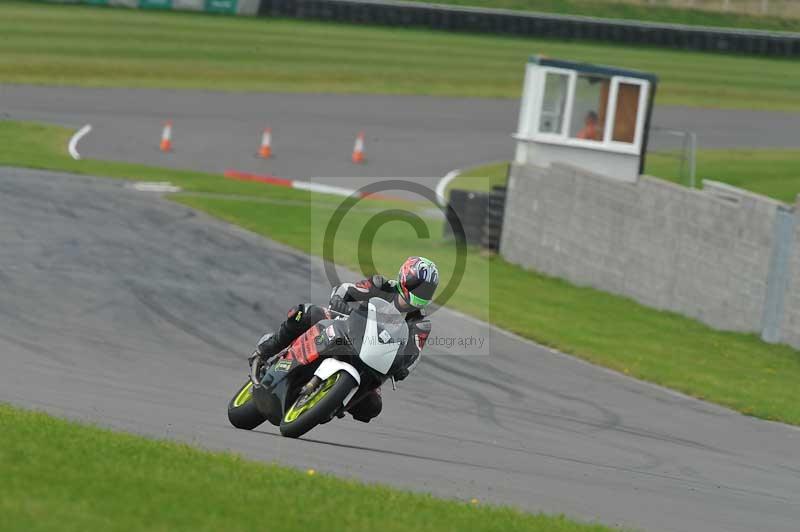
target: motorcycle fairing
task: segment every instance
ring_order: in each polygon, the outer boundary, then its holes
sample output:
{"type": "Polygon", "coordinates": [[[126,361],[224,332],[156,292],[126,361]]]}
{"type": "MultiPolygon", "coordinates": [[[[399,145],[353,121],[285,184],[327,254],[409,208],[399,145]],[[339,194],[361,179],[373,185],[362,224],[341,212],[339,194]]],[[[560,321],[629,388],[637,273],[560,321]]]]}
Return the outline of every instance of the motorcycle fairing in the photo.
{"type": "Polygon", "coordinates": [[[403,345],[402,341],[395,338],[389,328],[383,322],[379,333],[378,320],[378,304],[382,313],[386,314],[386,309],[395,307],[378,298],[372,298],[369,302],[367,308],[367,318],[361,347],[359,355],[362,361],[368,366],[384,375],[388,374],[399,351],[403,345]]]}
{"type": "Polygon", "coordinates": [[[394,304],[379,298],[371,298],[353,311],[347,320],[348,336],[351,340],[354,351],[358,354],[361,362],[372,370],[384,376],[388,374],[395,360],[404,347],[408,336],[408,327],[405,321],[405,316],[398,311],[394,304]]]}
{"type": "Polygon", "coordinates": [[[319,356],[319,347],[323,340],[322,333],[322,327],[318,324],[313,326],[292,342],[283,358],[291,360],[295,360],[302,365],[307,365],[315,361],[319,356]]]}

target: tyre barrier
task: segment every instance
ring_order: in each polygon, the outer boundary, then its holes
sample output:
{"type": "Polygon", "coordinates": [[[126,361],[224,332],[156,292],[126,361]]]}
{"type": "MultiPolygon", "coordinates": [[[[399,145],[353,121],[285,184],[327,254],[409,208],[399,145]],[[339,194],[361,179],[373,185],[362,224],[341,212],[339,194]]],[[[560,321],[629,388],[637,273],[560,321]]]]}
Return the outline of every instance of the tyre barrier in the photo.
{"type": "Polygon", "coordinates": [[[477,245],[486,250],[496,253],[499,249],[505,203],[506,188],[502,186],[495,186],[490,193],[455,189],[450,191],[447,214],[447,222],[444,227],[444,238],[457,238],[453,233],[451,228],[454,217],[458,217],[464,229],[464,240],[467,245],[477,245]]]}
{"type": "Polygon", "coordinates": [[[413,2],[365,0],[261,0],[258,12],[260,16],[283,17],[393,26],[418,26],[444,30],[516,35],[569,40],[584,40],[664,47],[676,49],[721,52],[752,55],[793,57],[800,55],[800,33],[748,30],[658,23],[532,12],[448,6],[413,2]]]}
{"type": "Polygon", "coordinates": [[[498,253],[499,249],[501,237],[506,194],[506,186],[493,186],[488,198],[485,221],[484,222],[481,243],[482,248],[491,252],[498,253]]]}
{"type": "Polygon", "coordinates": [[[38,0],[44,2],[100,5],[147,9],[202,11],[242,15],[253,15],[396,26],[417,26],[440,30],[488,33],[568,40],[582,40],[652,46],[699,51],[709,51],[751,55],[792,57],[800,55],[800,33],[738,29],[677,24],[651,23],[641,21],[495,9],[452,6],[403,1],[359,0],[38,0]]]}
{"type": "Polygon", "coordinates": [[[485,221],[489,197],[488,193],[454,189],[450,191],[446,219],[444,227],[444,238],[454,238],[460,241],[463,237],[465,243],[469,245],[480,245],[483,235],[483,228],[485,221]],[[463,235],[454,235],[452,229],[455,216],[459,220],[464,230],[463,235]]]}

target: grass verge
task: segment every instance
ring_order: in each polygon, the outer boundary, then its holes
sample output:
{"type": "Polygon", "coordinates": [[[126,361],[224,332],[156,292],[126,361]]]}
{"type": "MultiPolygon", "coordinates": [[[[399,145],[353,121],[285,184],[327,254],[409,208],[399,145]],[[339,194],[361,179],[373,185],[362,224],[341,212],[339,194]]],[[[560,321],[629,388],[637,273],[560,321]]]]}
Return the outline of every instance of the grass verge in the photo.
{"type": "MultiPolygon", "coordinates": [[[[697,185],[700,186],[700,179],[709,179],[723,182],[780,200],[793,205],[800,190],[800,149],[737,149],[735,150],[700,150],[697,155],[697,185]]],[[[648,155],[646,173],[681,184],[687,184],[687,177],[680,177],[679,162],[672,154],[654,153],[648,155]]]]}
{"type": "Polygon", "coordinates": [[[161,12],[19,2],[0,2],[0,82],[107,87],[151,87],[254,91],[371,93],[518,98],[528,56],[538,52],[552,57],[625,67],[657,73],[661,79],[658,91],[658,104],[800,111],[800,70],[787,60],[600,44],[571,42],[263,18],[213,16],[194,13],[161,12]]]}
{"type": "Polygon", "coordinates": [[[483,192],[488,192],[494,186],[505,186],[507,179],[507,175],[509,164],[508,162],[496,162],[470,168],[465,170],[449,183],[446,189],[446,193],[453,189],[473,190],[483,192]]]}
{"type": "MultiPolygon", "coordinates": [[[[800,425],[800,404],[796,399],[797,383],[800,379],[800,352],[783,345],[764,344],[756,335],[716,331],[694,320],[671,313],[657,311],[621,297],[524,270],[497,257],[486,257],[473,250],[469,253],[466,275],[449,305],[521,335],[623,373],[653,382],[760,417],[800,425]]],[[[138,179],[167,180],[211,193],[236,187],[238,195],[252,195],[247,199],[222,198],[210,195],[173,194],[173,199],[308,253],[320,255],[321,227],[335,211],[339,200],[291,190],[248,183],[234,183],[217,176],[160,169],[139,172],[130,165],[95,161],[72,161],[64,152],[65,129],[0,121],[0,140],[14,145],[19,138],[28,138],[26,147],[8,148],[0,157],[0,163],[49,168],[138,179]],[[268,200],[293,200],[291,204],[278,201],[265,210],[259,201],[268,200]]],[[[358,243],[358,236],[374,212],[355,212],[344,219],[337,241],[337,261],[356,270],[365,252],[372,251],[377,271],[393,274],[399,258],[412,254],[428,255],[438,263],[446,280],[454,265],[453,245],[441,238],[442,221],[425,220],[432,238],[417,238],[402,221],[383,225],[372,249],[358,243]]]]}
{"type": "Polygon", "coordinates": [[[0,511],[7,529],[33,531],[140,530],[251,531],[255,522],[266,523],[266,529],[290,531],[325,530],[372,531],[376,529],[401,531],[482,530],[522,530],[536,532],[607,532],[612,529],[601,526],[579,524],[560,516],[531,515],[507,508],[438,499],[434,497],[294,470],[289,468],[248,461],[232,454],[206,452],[189,446],[103,430],[0,404],[0,471],[4,471],[0,489],[0,511]]]}
{"type": "MultiPolygon", "coordinates": [[[[575,15],[636,20],[674,24],[681,24],[781,31],[800,31],[800,19],[793,17],[715,11],[702,9],[701,5],[696,8],[672,7],[647,0],[472,0],[436,0],[436,3],[468,6],[545,12],[569,15],[575,15]]],[[[685,6],[692,2],[683,2],[685,6]]]]}

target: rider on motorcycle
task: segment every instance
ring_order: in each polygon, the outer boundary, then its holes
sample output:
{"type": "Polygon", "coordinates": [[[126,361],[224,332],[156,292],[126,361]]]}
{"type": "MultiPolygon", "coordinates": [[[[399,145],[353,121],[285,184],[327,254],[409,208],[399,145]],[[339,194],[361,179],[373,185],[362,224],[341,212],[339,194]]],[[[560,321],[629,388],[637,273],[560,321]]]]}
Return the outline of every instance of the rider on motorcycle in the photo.
{"type": "MultiPolygon", "coordinates": [[[[355,283],[343,283],[332,290],[329,308],[340,313],[350,314],[350,303],[368,300],[377,297],[394,303],[397,309],[404,314],[409,333],[403,352],[404,361],[393,376],[396,380],[404,380],[416,366],[431,329],[430,321],[425,318],[424,307],[431,302],[439,281],[438,270],[433,261],[417,256],[407,258],[400,269],[397,280],[388,280],[379,274],[355,283]]],[[[257,346],[258,356],[265,361],[289,346],[291,342],[321,320],[330,318],[331,314],[326,308],[311,304],[300,304],[290,309],[286,320],[280,327],[277,333],[264,335],[257,346]]],[[[357,421],[368,422],[382,411],[380,388],[375,388],[356,404],[347,409],[357,421]]]]}

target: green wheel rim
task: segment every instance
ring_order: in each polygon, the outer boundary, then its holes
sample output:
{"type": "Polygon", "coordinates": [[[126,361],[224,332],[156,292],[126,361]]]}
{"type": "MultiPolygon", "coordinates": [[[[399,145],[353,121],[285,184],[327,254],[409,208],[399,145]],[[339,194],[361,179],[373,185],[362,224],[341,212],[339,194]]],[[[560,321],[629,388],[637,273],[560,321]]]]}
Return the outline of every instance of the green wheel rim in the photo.
{"type": "Polygon", "coordinates": [[[246,403],[251,400],[252,396],[252,389],[253,387],[252,383],[247,383],[240,391],[235,398],[233,405],[237,408],[242,406],[246,403]]]}
{"type": "Polygon", "coordinates": [[[339,378],[342,372],[338,372],[325,380],[302,405],[297,405],[301,398],[298,398],[292,406],[286,413],[284,417],[284,422],[290,423],[296,420],[300,415],[314,407],[317,404],[327,395],[339,378]]]}

